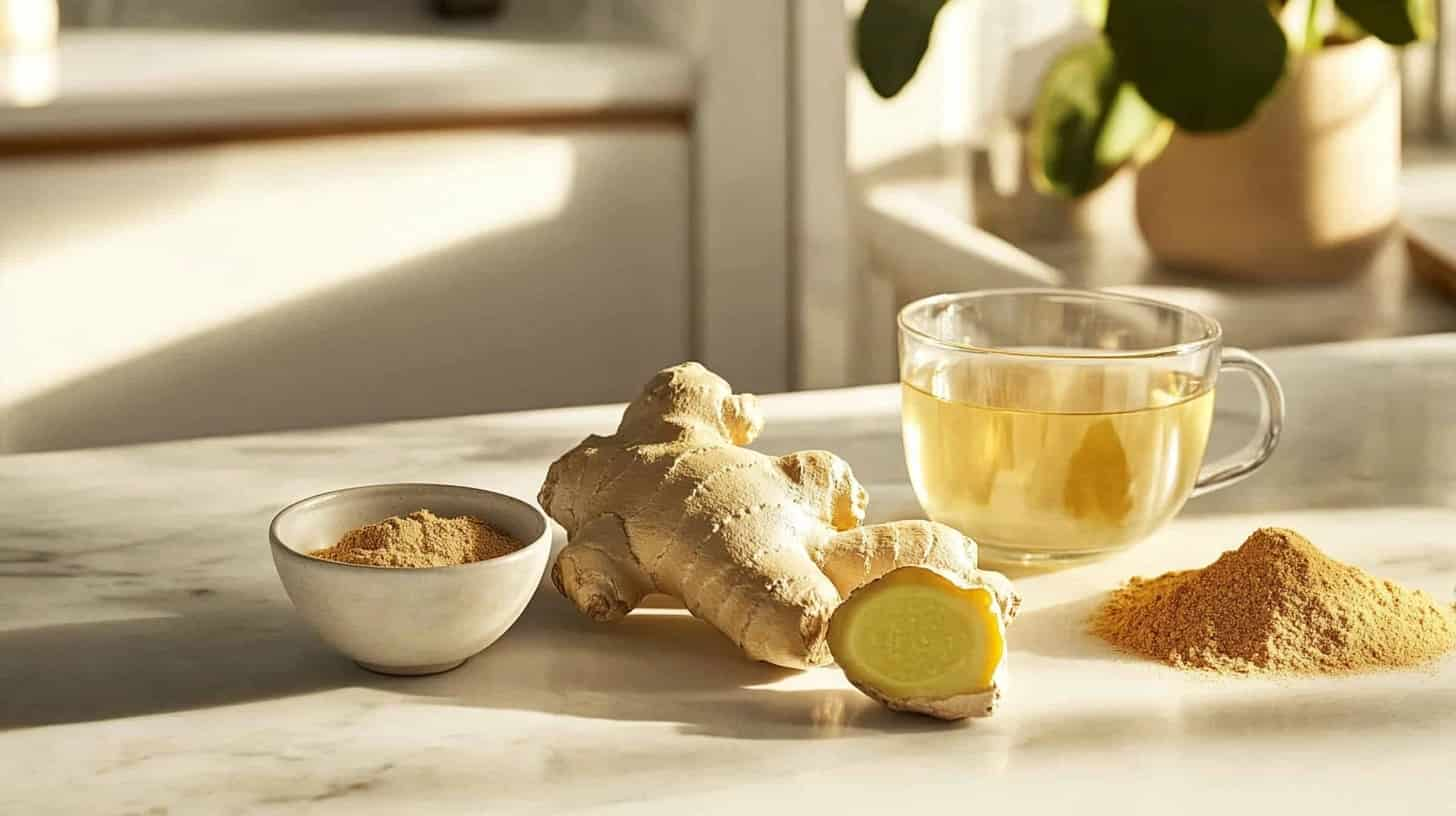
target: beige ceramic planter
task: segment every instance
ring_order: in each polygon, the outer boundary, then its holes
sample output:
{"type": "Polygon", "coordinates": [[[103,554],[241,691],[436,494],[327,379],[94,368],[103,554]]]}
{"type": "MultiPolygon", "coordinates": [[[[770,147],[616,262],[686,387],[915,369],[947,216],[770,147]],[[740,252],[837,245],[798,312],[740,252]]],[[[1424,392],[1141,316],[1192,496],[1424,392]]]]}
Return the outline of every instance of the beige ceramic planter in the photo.
{"type": "Polygon", "coordinates": [[[1197,136],[1177,132],[1163,153],[1139,172],[1136,209],[1139,227],[1152,253],[1165,264],[1239,278],[1270,280],[1307,280],[1343,277],[1363,271],[1397,220],[1400,154],[1399,89],[1394,52],[1371,38],[1355,44],[1329,47],[1295,67],[1249,125],[1227,134],[1197,136]]]}

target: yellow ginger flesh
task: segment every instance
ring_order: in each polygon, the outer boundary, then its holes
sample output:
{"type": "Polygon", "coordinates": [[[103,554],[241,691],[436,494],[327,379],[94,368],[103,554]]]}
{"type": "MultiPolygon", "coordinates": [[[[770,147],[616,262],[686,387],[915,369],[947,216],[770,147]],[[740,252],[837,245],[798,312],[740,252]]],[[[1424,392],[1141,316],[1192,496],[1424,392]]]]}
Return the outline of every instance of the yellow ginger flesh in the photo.
{"type": "Polygon", "coordinates": [[[965,584],[930,569],[903,566],[853,592],[831,617],[828,644],[837,663],[854,686],[893,709],[911,711],[946,719],[991,715],[999,699],[1002,669],[1006,648],[1004,622],[995,594],[985,586],[965,584]]]}
{"type": "Polygon", "coordinates": [[[697,363],[687,363],[660,371],[626,410],[615,434],[589,437],[552,464],[539,495],[540,506],[568,532],[568,544],[551,567],[554,586],[583,613],[600,622],[621,619],[652,592],[678,597],[692,614],[713,625],[752,658],[792,668],[822,665],[832,660],[826,640],[830,616],[851,591],[900,566],[929,566],[970,586],[985,586],[1009,620],[1020,602],[1004,575],[976,570],[975,544],[948,526],[924,521],[906,521],[860,527],[869,498],[845,462],[827,451],[806,451],[775,457],[744,448],[762,431],[763,419],[753,394],[734,394],[727,382],[697,363]]]}

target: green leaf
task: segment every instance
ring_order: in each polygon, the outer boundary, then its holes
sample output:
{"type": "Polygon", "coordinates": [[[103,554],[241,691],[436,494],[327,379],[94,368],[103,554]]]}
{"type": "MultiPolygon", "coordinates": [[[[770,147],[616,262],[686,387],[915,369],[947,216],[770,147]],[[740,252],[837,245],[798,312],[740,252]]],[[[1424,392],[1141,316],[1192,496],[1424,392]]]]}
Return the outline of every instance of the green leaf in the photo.
{"type": "Polygon", "coordinates": [[[1429,39],[1433,36],[1436,28],[1435,0],[1335,0],[1338,9],[1368,32],[1388,44],[1403,45],[1419,40],[1429,39]]]}
{"type": "Polygon", "coordinates": [[[888,99],[897,94],[914,76],[928,48],[935,19],[947,0],[868,0],[855,26],[855,50],[858,61],[871,86],[880,97],[888,99]]]}
{"type": "Polygon", "coordinates": [[[1266,0],[1109,0],[1106,34],[1122,71],[1136,86],[1143,99],[1186,131],[1201,132],[1228,130],[1244,124],[1275,87],[1285,71],[1288,43],[1266,0]]]}
{"type": "Polygon", "coordinates": [[[1114,54],[1102,37],[1070,48],[1047,69],[1031,120],[1028,146],[1034,183],[1044,192],[1073,197],[1091,192],[1110,178],[1122,166],[1160,148],[1171,128],[1138,94],[1135,88],[1120,76],[1114,54]]]}

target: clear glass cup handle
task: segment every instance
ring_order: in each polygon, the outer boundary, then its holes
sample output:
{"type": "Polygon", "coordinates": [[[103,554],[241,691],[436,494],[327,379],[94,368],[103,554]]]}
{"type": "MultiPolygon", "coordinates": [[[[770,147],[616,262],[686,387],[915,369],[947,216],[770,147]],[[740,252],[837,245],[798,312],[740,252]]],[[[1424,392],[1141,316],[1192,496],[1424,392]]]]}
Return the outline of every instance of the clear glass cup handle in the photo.
{"type": "Polygon", "coordinates": [[[1191,495],[1198,496],[1235,483],[1250,475],[1268,460],[1277,446],[1281,434],[1284,417],[1284,399],[1282,389],[1272,370],[1256,357],[1244,350],[1236,348],[1226,348],[1222,350],[1221,369],[1241,371],[1253,380],[1261,399],[1259,430],[1255,437],[1241,449],[1233,454],[1216,462],[1204,464],[1191,495]]]}

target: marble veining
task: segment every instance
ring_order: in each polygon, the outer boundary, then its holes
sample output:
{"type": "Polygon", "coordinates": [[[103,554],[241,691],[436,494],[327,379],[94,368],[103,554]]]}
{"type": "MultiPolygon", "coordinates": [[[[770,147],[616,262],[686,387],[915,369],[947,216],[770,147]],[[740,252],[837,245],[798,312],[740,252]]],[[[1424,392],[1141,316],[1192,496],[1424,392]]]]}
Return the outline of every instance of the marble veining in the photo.
{"type": "MultiPolygon", "coordinates": [[[[1420,671],[1335,679],[1228,680],[1189,675],[1119,655],[1082,631],[1087,612],[1126,576],[1202,565],[1262,523],[1296,527],[1334,555],[1450,600],[1456,589],[1456,335],[1287,350],[1266,355],[1285,383],[1291,411],[1285,442],[1269,467],[1237,487],[1194,501],[1171,526],[1128,554],[1072,571],[1018,575],[1027,610],[1011,630],[1011,680],[1003,712],[990,720],[951,726],[883,711],[828,669],[799,673],[745,661],[709,628],[673,608],[646,608],[615,627],[587,623],[547,587],[503,640],[453,673],[419,679],[369,675],[325,647],[294,614],[271,567],[265,533],[271,515],[293,499],[342,485],[405,480],[460,482],[532,498],[550,459],[588,432],[610,429],[619,409],[594,407],[0,458],[0,813],[659,813],[771,811],[811,796],[818,812],[857,811],[942,801],[960,811],[1012,804],[1034,814],[1080,810],[1149,813],[1449,811],[1456,800],[1456,660],[1420,671]]],[[[919,514],[901,459],[895,387],[769,396],[764,450],[825,447],[843,454],[870,488],[872,521],[919,514]]],[[[1252,417],[1235,388],[1222,395],[1214,450],[1235,447],[1252,417]]]]}

